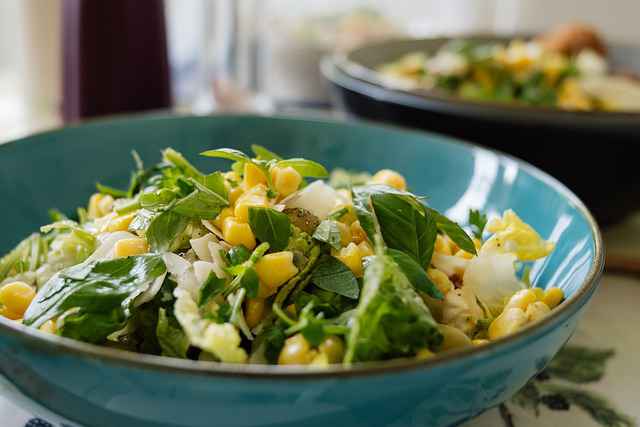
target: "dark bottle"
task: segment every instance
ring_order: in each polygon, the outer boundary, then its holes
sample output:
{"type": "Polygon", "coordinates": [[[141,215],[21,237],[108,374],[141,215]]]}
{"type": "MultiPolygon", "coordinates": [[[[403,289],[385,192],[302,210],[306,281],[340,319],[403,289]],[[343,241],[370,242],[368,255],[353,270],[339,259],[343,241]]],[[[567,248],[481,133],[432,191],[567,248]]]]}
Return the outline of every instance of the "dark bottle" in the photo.
{"type": "Polygon", "coordinates": [[[164,5],[162,0],[63,0],[63,116],[66,122],[84,118],[111,114],[168,108],[171,104],[169,66],[168,62],[164,5]]]}

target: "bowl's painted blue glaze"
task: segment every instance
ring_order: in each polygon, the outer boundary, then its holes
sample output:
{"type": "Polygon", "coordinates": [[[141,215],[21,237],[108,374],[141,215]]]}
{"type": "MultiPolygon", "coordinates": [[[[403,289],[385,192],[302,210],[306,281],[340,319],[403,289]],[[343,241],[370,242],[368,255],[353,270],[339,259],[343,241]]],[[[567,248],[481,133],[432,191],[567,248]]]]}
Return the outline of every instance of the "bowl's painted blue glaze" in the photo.
{"type": "Polygon", "coordinates": [[[461,351],[425,362],[404,361],[319,373],[264,367],[229,367],[124,353],[46,335],[0,319],[0,370],[25,393],[61,415],[90,426],[263,426],[274,425],[427,426],[451,426],[507,399],[543,367],[572,334],[586,302],[590,299],[602,268],[602,251],[599,233],[588,212],[574,196],[549,177],[517,160],[437,136],[368,125],[292,119],[232,116],[226,117],[148,118],[99,122],[37,135],[0,147],[0,223],[7,224],[0,238],[0,252],[4,252],[47,219],[47,209],[53,206],[70,213],[93,192],[93,182],[125,186],[132,166],[129,153],[134,148],[148,164],[159,160],[159,149],[172,145],[205,170],[224,165],[221,161],[196,156],[205,149],[224,146],[249,151],[250,144],[259,143],[287,157],[304,156],[334,167],[373,171],[386,167],[402,171],[414,192],[428,196],[428,203],[463,221],[470,206],[495,213],[512,208],[547,238],[559,242],[553,255],[535,265],[532,278],[538,286],[561,286],[569,297],[559,310],[542,322],[503,341],[480,348],[461,351]]]}

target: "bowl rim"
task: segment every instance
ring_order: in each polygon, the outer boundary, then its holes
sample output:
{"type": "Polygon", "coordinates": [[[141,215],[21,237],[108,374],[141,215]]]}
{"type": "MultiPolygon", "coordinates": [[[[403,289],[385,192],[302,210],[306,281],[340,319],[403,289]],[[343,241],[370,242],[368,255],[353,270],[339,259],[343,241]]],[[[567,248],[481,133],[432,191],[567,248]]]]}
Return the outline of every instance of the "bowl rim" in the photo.
{"type": "MultiPolygon", "coordinates": [[[[397,98],[399,103],[407,102],[412,97],[411,104],[438,111],[463,113],[471,116],[486,117],[507,117],[514,120],[541,121],[562,124],[570,120],[589,127],[595,120],[599,123],[606,122],[622,123],[632,126],[640,116],[640,111],[614,111],[610,112],[594,111],[574,111],[551,107],[534,106],[490,101],[474,101],[429,90],[395,88],[384,84],[376,71],[352,58],[353,54],[365,49],[372,49],[397,43],[451,41],[460,39],[477,38],[503,40],[507,41],[516,38],[530,38],[531,34],[512,34],[468,33],[451,37],[441,36],[416,38],[400,37],[364,44],[345,52],[339,52],[325,55],[320,64],[330,63],[342,74],[358,83],[366,84],[372,88],[362,87],[358,91],[366,94],[374,88],[387,92],[385,97],[390,99],[397,98]]],[[[332,81],[331,74],[326,71],[327,65],[321,65],[324,76],[332,81]]],[[[623,48],[634,47],[630,44],[616,43],[612,46],[623,48]]]]}
{"type": "Polygon", "coordinates": [[[473,151],[481,150],[493,153],[502,161],[506,160],[516,162],[520,168],[556,191],[571,204],[586,220],[594,240],[594,257],[589,271],[577,290],[558,307],[543,319],[509,336],[482,346],[467,347],[442,353],[426,360],[408,359],[396,359],[388,361],[363,363],[345,367],[340,365],[319,369],[304,367],[284,367],[276,365],[242,364],[197,361],[144,354],[100,346],[42,332],[0,316],[0,333],[10,335],[35,346],[44,352],[70,354],[83,358],[130,367],[171,373],[215,377],[273,380],[297,380],[345,378],[409,372],[434,367],[466,357],[480,356],[501,351],[514,344],[524,344],[526,338],[540,333],[557,322],[572,309],[578,310],[596,289],[604,267],[604,250],[602,237],[598,224],[584,203],[564,185],[554,178],[525,161],[499,151],[479,146],[470,142],[435,133],[408,129],[397,126],[360,120],[348,122],[344,120],[283,115],[267,116],[252,114],[217,114],[211,115],[169,114],[165,113],[156,114],[127,114],[83,121],[69,126],[62,126],[29,135],[0,145],[0,152],[7,146],[23,143],[25,139],[44,136],[69,129],[94,125],[105,125],[137,121],[163,121],[195,118],[209,120],[236,118],[241,119],[257,119],[284,123],[292,121],[349,127],[375,127],[435,140],[441,143],[460,146],[473,151]]]}

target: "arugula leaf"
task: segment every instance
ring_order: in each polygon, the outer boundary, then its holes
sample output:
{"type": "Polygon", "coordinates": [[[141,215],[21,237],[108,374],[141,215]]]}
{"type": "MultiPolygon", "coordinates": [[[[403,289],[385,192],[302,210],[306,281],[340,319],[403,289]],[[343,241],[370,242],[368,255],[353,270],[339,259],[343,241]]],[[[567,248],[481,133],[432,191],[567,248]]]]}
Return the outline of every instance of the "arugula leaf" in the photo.
{"type": "Polygon", "coordinates": [[[481,239],[485,228],[488,221],[487,215],[482,213],[478,210],[470,209],[469,212],[468,222],[472,229],[473,233],[476,238],[481,239]]]}
{"type": "MultiPolygon", "coordinates": [[[[176,192],[166,188],[159,189],[151,190],[140,193],[138,200],[140,207],[150,210],[157,210],[166,208],[170,204],[178,197],[176,192]]],[[[119,208],[118,213],[123,213],[119,208]]]]}
{"type": "Polygon", "coordinates": [[[188,223],[188,219],[171,210],[156,215],[149,223],[146,233],[146,237],[152,250],[160,253],[169,251],[178,237],[185,229],[188,223]]]}
{"type": "Polygon", "coordinates": [[[241,277],[240,283],[240,287],[246,289],[248,298],[257,298],[259,291],[259,278],[256,271],[254,267],[247,267],[241,277]]]}
{"type": "Polygon", "coordinates": [[[198,305],[201,307],[205,305],[214,297],[219,294],[221,294],[224,289],[224,285],[226,284],[226,280],[218,278],[214,272],[211,272],[205,281],[200,288],[198,301],[198,305]]]}
{"type": "Polygon", "coordinates": [[[96,183],[96,188],[101,194],[110,195],[114,197],[115,198],[127,197],[129,191],[117,189],[113,187],[99,183],[96,183]]]}
{"type": "Polygon", "coordinates": [[[160,308],[158,311],[158,320],[156,330],[157,339],[161,349],[161,355],[169,357],[182,358],[187,358],[187,351],[190,346],[189,340],[175,317],[169,316],[164,308],[160,308]]]}
{"type": "Polygon", "coordinates": [[[221,149],[208,150],[199,154],[207,157],[221,158],[231,160],[238,162],[243,162],[250,161],[250,159],[247,155],[242,152],[238,150],[227,148],[219,148],[221,149]]]}
{"type": "Polygon", "coordinates": [[[274,160],[282,160],[282,157],[272,152],[266,148],[256,144],[252,144],[251,148],[253,152],[259,160],[263,160],[267,161],[274,160]]]}
{"type": "Polygon", "coordinates": [[[357,300],[352,299],[338,294],[334,292],[322,289],[316,286],[311,286],[308,290],[302,291],[297,294],[294,300],[296,310],[300,311],[311,302],[313,302],[314,310],[319,313],[323,313],[325,318],[332,318],[340,315],[345,312],[354,308],[357,304],[357,300]]]}
{"type": "Polygon", "coordinates": [[[228,193],[225,184],[225,180],[223,175],[219,172],[215,172],[210,174],[203,177],[201,183],[207,188],[220,196],[226,201],[228,200],[228,193]]]}
{"type": "Polygon", "coordinates": [[[162,155],[164,161],[172,165],[176,168],[183,174],[188,177],[198,179],[202,178],[203,174],[199,170],[186,160],[182,154],[171,148],[166,148],[168,149],[163,150],[162,155]]]}
{"type": "Polygon", "coordinates": [[[346,265],[336,258],[332,256],[325,256],[319,262],[311,276],[311,281],[319,288],[353,299],[358,299],[360,291],[357,280],[352,272],[346,265]]]}
{"type": "Polygon", "coordinates": [[[265,348],[264,352],[266,360],[270,363],[276,364],[280,353],[287,337],[285,332],[286,326],[283,322],[278,321],[267,327],[260,338],[264,342],[265,348]]]}
{"type": "Polygon", "coordinates": [[[387,248],[386,253],[399,267],[416,290],[423,292],[432,297],[439,300],[443,300],[444,296],[437,287],[430,279],[426,273],[425,269],[421,266],[412,258],[405,253],[395,249],[387,248]]]}
{"type": "Polygon", "coordinates": [[[413,356],[421,349],[427,348],[436,349],[441,343],[443,338],[429,310],[395,262],[385,255],[377,255],[365,271],[364,284],[359,303],[353,318],[351,331],[348,337],[345,363],[372,361],[403,357],[413,356]]]}
{"type": "Polygon", "coordinates": [[[268,242],[264,242],[255,248],[248,260],[243,263],[227,268],[227,272],[232,275],[235,276],[231,282],[225,286],[222,294],[226,296],[241,288],[245,288],[249,297],[254,298],[257,296],[259,288],[259,280],[254,267],[258,260],[269,250],[270,246],[268,242]]]}
{"type": "Polygon", "coordinates": [[[248,260],[251,254],[251,253],[246,247],[242,245],[238,245],[233,247],[228,251],[227,256],[229,263],[229,265],[233,266],[241,264],[248,260]]]}
{"type": "Polygon", "coordinates": [[[276,166],[281,167],[291,167],[294,169],[304,177],[317,178],[326,178],[329,174],[325,167],[318,163],[310,160],[299,158],[291,158],[293,159],[281,160],[276,163],[276,166]]]}
{"type": "Polygon", "coordinates": [[[61,335],[92,343],[99,343],[104,341],[108,335],[122,328],[132,315],[134,299],[145,290],[160,276],[167,271],[160,255],[142,255],[80,264],[63,270],[52,277],[40,290],[24,316],[24,324],[37,328],[48,320],[64,315],[63,323],[59,331],[61,335]]]}
{"type": "Polygon", "coordinates": [[[322,242],[327,243],[333,247],[338,251],[341,247],[341,235],[340,230],[338,225],[335,221],[329,220],[323,220],[318,226],[315,231],[312,237],[317,240],[322,242]]]}
{"type": "Polygon", "coordinates": [[[228,206],[228,201],[224,198],[203,185],[192,179],[192,182],[195,187],[192,193],[178,201],[173,207],[172,211],[181,215],[192,218],[206,219],[215,218],[219,213],[223,207],[228,206]]]}
{"type": "Polygon", "coordinates": [[[439,231],[445,234],[462,249],[465,251],[475,255],[477,254],[474,242],[464,230],[456,223],[440,213],[436,210],[426,206],[425,210],[433,215],[439,231]]]}
{"type": "Polygon", "coordinates": [[[284,249],[287,245],[292,234],[291,221],[287,215],[270,208],[258,207],[249,207],[249,224],[257,239],[262,242],[267,242],[274,251],[279,251],[284,249]]]}

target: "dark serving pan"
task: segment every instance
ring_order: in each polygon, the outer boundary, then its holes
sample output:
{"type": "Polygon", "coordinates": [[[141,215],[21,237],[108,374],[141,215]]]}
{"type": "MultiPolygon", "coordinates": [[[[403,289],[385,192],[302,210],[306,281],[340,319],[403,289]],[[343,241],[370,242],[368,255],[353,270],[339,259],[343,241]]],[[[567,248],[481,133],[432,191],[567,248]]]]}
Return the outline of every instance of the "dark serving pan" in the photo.
{"type": "MultiPolygon", "coordinates": [[[[565,183],[585,201],[602,225],[617,222],[633,210],[640,209],[640,113],[573,112],[554,109],[468,101],[430,91],[404,91],[383,86],[375,71],[378,66],[415,51],[432,52],[451,39],[445,38],[394,40],[363,46],[347,54],[325,57],[321,70],[330,83],[333,101],[337,107],[352,116],[444,133],[476,142],[522,158],[545,170],[565,183]]],[[[614,68],[626,71],[640,69],[640,47],[609,46],[609,58],[614,68]]],[[[471,36],[463,38],[481,41],[506,41],[514,37],[471,36]]]]}

